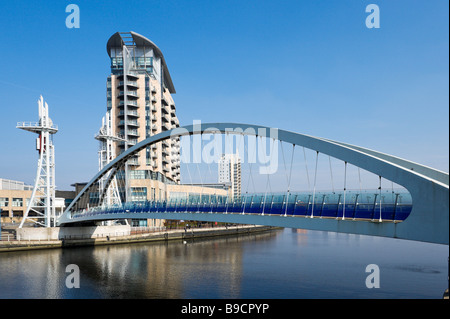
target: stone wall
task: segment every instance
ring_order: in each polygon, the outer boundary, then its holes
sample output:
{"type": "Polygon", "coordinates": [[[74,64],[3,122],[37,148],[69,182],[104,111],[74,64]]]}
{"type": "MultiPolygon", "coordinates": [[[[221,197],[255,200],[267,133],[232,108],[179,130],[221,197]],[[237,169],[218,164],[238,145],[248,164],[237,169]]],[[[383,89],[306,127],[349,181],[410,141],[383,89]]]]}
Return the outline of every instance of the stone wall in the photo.
{"type": "Polygon", "coordinates": [[[100,226],[78,227],[53,227],[49,228],[39,227],[26,227],[16,230],[16,238],[19,240],[51,240],[74,239],[83,239],[96,238],[110,236],[122,236],[129,235],[131,229],[130,225],[118,225],[116,226],[100,226]]]}

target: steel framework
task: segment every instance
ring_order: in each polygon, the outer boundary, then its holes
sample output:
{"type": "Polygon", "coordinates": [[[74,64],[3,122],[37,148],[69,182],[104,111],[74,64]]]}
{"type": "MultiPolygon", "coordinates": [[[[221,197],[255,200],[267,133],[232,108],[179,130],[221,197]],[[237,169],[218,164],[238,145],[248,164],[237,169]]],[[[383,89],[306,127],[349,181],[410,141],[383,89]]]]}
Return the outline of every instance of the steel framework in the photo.
{"type": "Polygon", "coordinates": [[[39,135],[36,141],[36,148],[39,153],[38,166],[35,182],[31,198],[19,227],[21,229],[26,221],[33,222],[39,225],[47,227],[52,227],[56,226],[56,213],[55,190],[55,151],[52,139],[52,135],[56,133],[59,129],[53,123],[49,116],[49,109],[47,104],[41,95],[38,101],[39,122],[19,122],[16,127],[39,135]]]}

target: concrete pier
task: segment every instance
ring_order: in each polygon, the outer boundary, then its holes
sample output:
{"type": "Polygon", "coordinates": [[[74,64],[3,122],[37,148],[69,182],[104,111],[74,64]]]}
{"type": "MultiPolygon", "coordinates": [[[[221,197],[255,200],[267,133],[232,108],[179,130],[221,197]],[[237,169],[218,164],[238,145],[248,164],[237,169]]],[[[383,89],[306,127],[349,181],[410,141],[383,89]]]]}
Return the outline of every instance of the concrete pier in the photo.
{"type": "Polygon", "coordinates": [[[177,240],[191,240],[196,238],[200,238],[244,234],[280,229],[275,227],[247,225],[248,226],[236,226],[204,228],[169,230],[138,234],[130,234],[130,231],[126,232],[123,227],[115,229],[114,227],[121,227],[119,226],[97,226],[100,227],[109,227],[92,232],[87,230],[80,231],[77,235],[73,229],[70,235],[64,230],[53,230],[49,231],[53,237],[54,233],[64,234],[67,236],[56,239],[41,239],[40,232],[45,234],[45,228],[35,232],[31,231],[25,233],[31,235],[27,237],[24,233],[20,233],[23,236],[14,241],[0,241],[0,252],[41,249],[62,248],[85,246],[120,244],[177,240]],[[84,232],[84,237],[80,236],[84,232]],[[31,239],[33,234],[35,239],[31,239]],[[107,230],[111,231],[108,234],[107,230]]]}

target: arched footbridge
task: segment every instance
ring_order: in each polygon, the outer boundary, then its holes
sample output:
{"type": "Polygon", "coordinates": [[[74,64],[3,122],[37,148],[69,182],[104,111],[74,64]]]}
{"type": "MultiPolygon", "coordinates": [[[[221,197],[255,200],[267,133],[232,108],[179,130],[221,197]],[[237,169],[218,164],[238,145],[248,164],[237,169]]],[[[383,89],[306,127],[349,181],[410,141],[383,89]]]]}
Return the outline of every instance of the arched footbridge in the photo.
{"type": "Polygon", "coordinates": [[[94,176],[58,219],[58,226],[65,226],[75,223],[123,219],[152,219],[204,221],[264,225],[308,229],[397,238],[443,244],[449,244],[449,174],[444,172],[397,157],[365,148],[331,140],[263,126],[237,123],[202,123],[177,128],[159,133],[138,143],[119,155],[94,176]],[[98,206],[87,209],[79,209],[81,198],[93,190],[101,179],[106,179],[107,187],[127,161],[141,151],[157,143],[170,139],[199,134],[235,134],[268,138],[299,147],[313,150],[318,154],[324,154],[372,173],[404,187],[405,192],[393,194],[390,200],[380,201],[383,195],[380,189],[375,192],[351,192],[345,189],[339,192],[294,192],[288,191],[283,194],[267,192],[263,194],[246,194],[238,199],[213,196],[201,196],[197,198],[178,199],[160,202],[126,202],[119,205],[106,205],[101,201],[105,194],[99,194],[98,206]]]}

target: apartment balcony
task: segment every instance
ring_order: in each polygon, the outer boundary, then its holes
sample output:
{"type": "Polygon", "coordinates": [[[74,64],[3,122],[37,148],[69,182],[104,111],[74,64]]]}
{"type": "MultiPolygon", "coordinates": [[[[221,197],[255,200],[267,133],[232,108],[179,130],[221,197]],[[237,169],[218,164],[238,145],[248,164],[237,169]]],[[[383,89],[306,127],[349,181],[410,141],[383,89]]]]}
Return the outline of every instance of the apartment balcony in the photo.
{"type": "Polygon", "coordinates": [[[170,122],[171,118],[169,114],[163,114],[161,117],[163,121],[168,122],[170,122]]]}
{"type": "Polygon", "coordinates": [[[163,105],[164,105],[168,106],[169,104],[169,100],[163,95],[161,100],[162,100],[163,105]]]}
{"type": "Polygon", "coordinates": [[[162,168],[163,171],[165,172],[169,172],[170,169],[169,168],[167,165],[163,165],[162,168]]]}
{"type": "Polygon", "coordinates": [[[170,113],[170,109],[169,109],[168,105],[164,105],[164,103],[161,108],[162,112],[163,113],[168,114],[170,113]]]}
{"type": "MultiPolygon", "coordinates": [[[[137,91],[127,90],[127,94],[126,92],[127,97],[134,98],[139,98],[139,93],[138,95],[137,91]]],[[[125,91],[119,91],[118,98],[119,96],[119,98],[124,96],[125,95],[125,91]]]]}
{"type": "Polygon", "coordinates": [[[162,143],[163,147],[170,147],[171,145],[171,143],[167,140],[163,140],[162,143]]]}
{"type": "Polygon", "coordinates": [[[132,139],[127,142],[122,141],[118,143],[118,145],[120,148],[124,148],[126,143],[128,146],[129,147],[133,146],[138,143],[137,139],[132,139]]]}
{"type": "MultiPolygon", "coordinates": [[[[136,100],[127,100],[127,107],[139,107],[139,106],[136,100]]],[[[119,107],[123,107],[125,104],[123,100],[119,101],[119,107]]]]}
{"type": "MultiPolygon", "coordinates": [[[[127,81],[126,85],[128,85],[126,86],[132,89],[138,89],[139,87],[137,82],[135,81],[127,81]]],[[[125,83],[124,81],[119,81],[118,86],[119,89],[124,87],[125,83]]]]}
{"type": "Polygon", "coordinates": [[[151,92],[156,93],[157,91],[157,90],[156,86],[152,85],[151,86],[151,92]]]}
{"type": "MultiPolygon", "coordinates": [[[[137,110],[128,110],[126,114],[127,116],[128,117],[139,118],[139,114],[138,114],[137,110]]],[[[124,110],[120,110],[118,114],[118,116],[119,118],[123,118],[125,114],[124,110]]]]}
{"type": "Polygon", "coordinates": [[[129,127],[136,127],[136,128],[140,127],[139,122],[138,124],[137,120],[127,120],[129,121],[120,120],[119,123],[119,127],[121,127],[125,126],[125,124],[129,127]]]}
{"type": "Polygon", "coordinates": [[[137,159],[131,158],[133,159],[129,159],[127,162],[128,165],[135,166],[139,166],[138,159],[136,158],[137,159]]]}
{"type": "Polygon", "coordinates": [[[136,137],[138,138],[140,136],[137,129],[131,129],[127,131],[127,135],[130,137],[136,137]]]}
{"type": "Polygon", "coordinates": [[[157,162],[153,160],[149,160],[149,158],[146,163],[149,167],[150,166],[154,169],[158,168],[157,167],[157,162]]]}
{"type": "Polygon", "coordinates": [[[168,157],[169,155],[169,153],[168,148],[164,148],[163,146],[162,151],[163,158],[164,157],[168,157]]]}
{"type": "Polygon", "coordinates": [[[157,116],[154,114],[152,114],[151,117],[152,122],[156,122],[157,120],[157,116]]]}
{"type": "Polygon", "coordinates": [[[162,127],[166,130],[170,130],[171,128],[170,124],[167,122],[164,123],[163,121],[162,127]]]}

